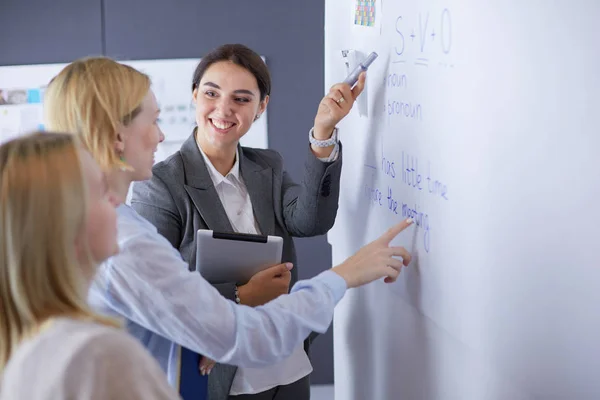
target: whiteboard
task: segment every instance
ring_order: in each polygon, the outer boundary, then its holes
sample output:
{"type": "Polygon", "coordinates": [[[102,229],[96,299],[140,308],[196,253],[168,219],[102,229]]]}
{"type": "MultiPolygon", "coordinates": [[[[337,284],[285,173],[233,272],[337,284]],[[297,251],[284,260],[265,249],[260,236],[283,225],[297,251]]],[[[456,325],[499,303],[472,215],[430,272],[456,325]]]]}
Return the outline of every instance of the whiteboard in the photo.
{"type": "MultiPolygon", "coordinates": [[[[165,141],[159,145],[155,159],[158,163],[179,149],[181,145],[190,135],[195,124],[194,109],[191,92],[191,84],[193,73],[200,59],[165,59],[163,60],[150,60],[120,61],[149,75],[152,81],[152,87],[162,112],[160,126],[165,135],[165,141]]],[[[43,101],[44,89],[50,80],[68,64],[40,64],[36,65],[4,66],[0,68],[0,115],[0,143],[32,130],[43,128],[43,101]]],[[[240,141],[242,146],[261,148],[268,148],[267,111],[256,121],[240,141]]]]}
{"type": "Polygon", "coordinates": [[[335,226],[328,235],[335,263],[339,263],[392,224],[413,215],[418,222],[393,243],[409,248],[415,258],[394,285],[379,282],[348,292],[338,307],[334,320],[335,399],[481,400],[550,399],[600,399],[600,255],[597,243],[600,237],[600,163],[597,156],[600,146],[600,55],[598,50],[600,3],[532,0],[397,1],[326,0],[325,37],[325,89],[342,80],[355,63],[374,50],[380,55],[368,71],[367,87],[350,115],[339,125],[344,151],[340,206],[335,226]]]}

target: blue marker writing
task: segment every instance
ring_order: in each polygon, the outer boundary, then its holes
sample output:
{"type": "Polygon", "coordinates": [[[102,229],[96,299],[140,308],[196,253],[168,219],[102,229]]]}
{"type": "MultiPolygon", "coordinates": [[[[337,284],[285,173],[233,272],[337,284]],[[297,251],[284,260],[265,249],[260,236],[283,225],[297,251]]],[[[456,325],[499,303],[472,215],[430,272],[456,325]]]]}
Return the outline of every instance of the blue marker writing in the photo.
{"type": "Polygon", "coordinates": [[[373,51],[367,58],[364,62],[360,63],[348,76],[343,82],[348,84],[352,87],[357,83],[359,76],[363,71],[367,71],[368,68],[371,64],[379,55],[373,51]]]}

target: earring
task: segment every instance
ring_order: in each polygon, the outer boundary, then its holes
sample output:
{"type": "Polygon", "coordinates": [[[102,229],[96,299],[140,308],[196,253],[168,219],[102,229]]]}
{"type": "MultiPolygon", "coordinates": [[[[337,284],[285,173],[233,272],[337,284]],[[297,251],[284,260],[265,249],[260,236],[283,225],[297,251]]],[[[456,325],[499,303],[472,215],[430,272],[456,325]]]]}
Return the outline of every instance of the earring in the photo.
{"type": "Polygon", "coordinates": [[[254,121],[257,121],[260,117],[262,115],[258,114],[257,114],[254,119],[254,121]]]}
{"type": "MultiPolygon", "coordinates": [[[[120,154],[119,158],[122,164],[127,164],[126,163],[126,161],[123,155],[124,154],[120,154]]],[[[121,165],[119,168],[119,170],[123,172],[127,170],[128,169],[124,166],[126,165],[121,165]]]]}

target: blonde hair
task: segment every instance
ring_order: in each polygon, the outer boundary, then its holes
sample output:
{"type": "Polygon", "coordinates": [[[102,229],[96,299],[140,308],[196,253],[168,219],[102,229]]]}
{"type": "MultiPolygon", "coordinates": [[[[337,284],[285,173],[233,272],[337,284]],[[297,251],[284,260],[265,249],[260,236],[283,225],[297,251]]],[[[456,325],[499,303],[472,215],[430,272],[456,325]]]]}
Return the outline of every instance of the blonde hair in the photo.
{"type": "Polygon", "coordinates": [[[0,148],[0,305],[0,377],[12,353],[21,341],[38,330],[43,323],[53,317],[61,316],[88,319],[118,327],[116,322],[97,315],[87,306],[86,277],[94,267],[88,248],[83,249],[90,265],[81,265],[74,245],[86,219],[87,193],[79,156],[80,147],[75,137],[69,134],[45,133],[37,132],[3,144],[0,148]]]}
{"type": "Polygon", "coordinates": [[[86,149],[90,152],[103,169],[128,167],[115,151],[114,146],[117,139],[117,132],[120,126],[129,124],[141,110],[141,104],[150,89],[150,80],[148,76],[130,67],[106,57],[90,57],[76,60],[64,68],[50,83],[45,93],[44,104],[46,125],[49,130],[73,133],[78,135],[86,149]]]}

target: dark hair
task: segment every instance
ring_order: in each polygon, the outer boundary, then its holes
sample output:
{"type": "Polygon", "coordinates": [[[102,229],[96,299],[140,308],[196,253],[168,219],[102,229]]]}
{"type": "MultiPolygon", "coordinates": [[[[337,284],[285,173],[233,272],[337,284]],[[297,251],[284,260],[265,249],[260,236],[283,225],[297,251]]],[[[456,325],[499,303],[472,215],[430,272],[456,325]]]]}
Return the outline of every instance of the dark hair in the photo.
{"type": "Polygon", "coordinates": [[[226,44],[216,48],[203,57],[194,71],[192,83],[192,91],[198,88],[201,79],[208,68],[213,64],[222,61],[229,61],[244,68],[250,72],[256,79],[260,93],[260,101],[264,100],[267,95],[270,95],[271,87],[271,82],[269,70],[259,54],[247,47],[241,44],[226,44]]]}

